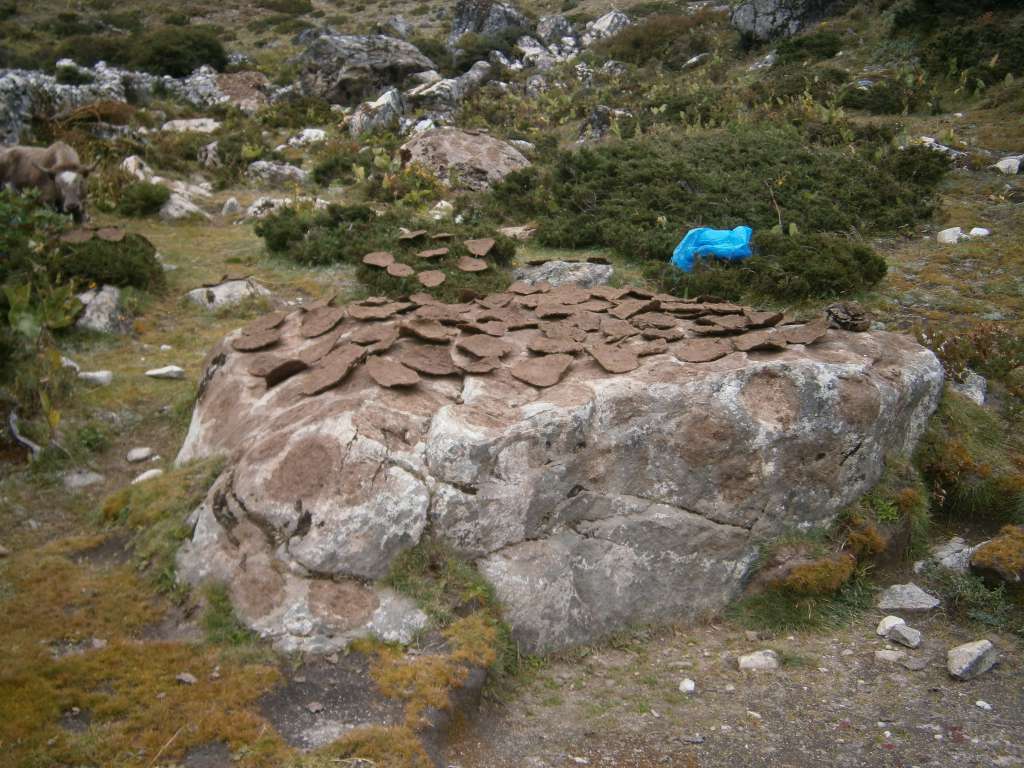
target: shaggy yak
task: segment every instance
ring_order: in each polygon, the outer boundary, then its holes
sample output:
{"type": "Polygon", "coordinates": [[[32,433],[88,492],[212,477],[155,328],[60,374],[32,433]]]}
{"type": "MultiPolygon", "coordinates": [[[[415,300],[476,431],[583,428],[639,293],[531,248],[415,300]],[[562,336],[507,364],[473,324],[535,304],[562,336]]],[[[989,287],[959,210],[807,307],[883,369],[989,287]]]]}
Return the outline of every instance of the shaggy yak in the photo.
{"type": "Polygon", "coordinates": [[[11,146],[0,150],[0,186],[17,190],[38,189],[41,202],[51,205],[61,212],[72,215],[77,223],[85,219],[86,179],[96,165],[82,166],[75,150],[63,142],[57,142],[48,147],[11,146]]]}

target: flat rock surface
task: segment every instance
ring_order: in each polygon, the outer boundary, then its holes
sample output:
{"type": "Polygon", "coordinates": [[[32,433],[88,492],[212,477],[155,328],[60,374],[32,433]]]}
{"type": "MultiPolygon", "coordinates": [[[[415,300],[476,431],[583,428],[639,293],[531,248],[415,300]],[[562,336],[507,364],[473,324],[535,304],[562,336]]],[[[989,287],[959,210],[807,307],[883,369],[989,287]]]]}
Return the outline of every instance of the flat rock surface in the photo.
{"type": "Polygon", "coordinates": [[[740,591],[762,541],[796,525],[823,526],[876,482],[886,457],[911,450],[938,398],[944,376],[934,355],[902,335],[785,326],[785,347],[739,352],[728,328],[702,338],[697,320],[736,317],[745,329],[751,318],[737,305],[688,302],[631,288],[516,286],[512,290],[459,304],[375,297],[342,307],[324,306],[265,321],[279,338],[270,355],[310,366],[276,382],[263,379],[275,366],[234,346],[246,335],[235,331],[214,349],[179,462],[218,454],[230,457],[226,470],[199,510],[195,534],[179,555],[179,574],[196,583],[218,573],[244,605],[243,620],[284,648],[343,647],[352,632],[350,611],[313,607],[309,624],[293,619],[298,606],[312,606],[306,572],[367,585],[386,574],[393,559],[429,530],[476,565],[496,589],[520,647],[530,652],[590,641],[622,625],[694,617],[718,610],[740,591]],[[246,525],[260,535],[241,537],[246,525]]]}

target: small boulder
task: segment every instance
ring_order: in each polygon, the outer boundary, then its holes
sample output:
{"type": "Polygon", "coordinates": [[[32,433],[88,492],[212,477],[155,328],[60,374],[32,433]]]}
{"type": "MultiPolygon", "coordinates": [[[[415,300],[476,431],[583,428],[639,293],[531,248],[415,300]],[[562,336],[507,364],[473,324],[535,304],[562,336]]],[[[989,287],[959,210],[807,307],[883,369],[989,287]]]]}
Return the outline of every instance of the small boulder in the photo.
{"type": "Polygon", "coordinates": [[[270,291],[251,277],[237,279],[229,279],[215,285],[199,287],[188,292],[185,297],[190,301],[210,310],[235,305],[247,300],[271,295],[270,291]]]}
{"type": "Polygon", "coordinates": [[[209,220],[211,217],[183,194],[172,192],[169,198],[160,209],[159,216],[162,221],[167,222],[181,221],[195,218],[209,220]]]}
{"type": "Polygon", "coordinates": [[[63,476],[63,484],[66,489],[74,491],[89,487],[104,482],[105,478],[101,475],[95,472],[86,470],[74,470],[65,473],[63,476]]]}
{"type": "Polygon", "coordinates": [[[213,133],[221,127],[221,123],[211,118],[196,118],[192,119],[182,119],[172,120],[164,123],[161,130],[167,132],[172,132],[183,133],[187,132],[196,133],[213,133]]]}
{"type": "Polygon", "coordinates": [[[939,599],[929,594],[913,583],[892,585],[883,592],[878,604],[879,609],[886,611],[927,611],[937,607],[942,603],[939,599]]]}
{"type": "Polygon", "coordinates": [[[994,645],[987,639],[983,639],[958,646],[948,651],[947,656],[947,668],[950,675],[958,680],[970,680],[984,673],[993,667],[998,662],[998,652],[994,645]]]}
{"type": "Polygon", "coordinates": [[[577,285],[585,289],[608,284],[613,274],[612,265],[583,262],[572,262],[557,260],[537,265],[518,268],[514,271],[513,278],[531,285],[545,281],[555,288],[564,285],[577,285]]]}
{"type": "Polygon", "coordinates": [[[405,106],[400,92],[396,87],[388,90],[375,100],[362,103],[353,112],[349,117],[347,123],[348,130],[354,138],[366,133],[381,131],[398,126],[405,111],[405,106]]]}
{"type": "Polygon", "coordinates": [[[107,369],[99,371],[79,372],[77,375],[78,380],[98,386],[108,386],[112,383],[113,377],[113,373],[107,369]]]}
{"type": "Polygon", "coordinates": [[[591,22],[587,23],[580,41],[584,47],[588,47],[600,40],[614,36],[631,25],[633,21],[624,13],[617,10],[612,10],[591,22]]]}
{"type": "Polygon", "coordinates": [[[890,663],[900,663],[907,657],[907,653],[904,651],[892,649],[879,649],[874,652],[875,660],[890,663]]]}
{"type": "Polygon", "coordinates": [[[132,480],[130,484],[139,484],[163,475],[163,469],[156,468],[145,471],[132,480]]]}
{"type": "Polygon", "coordinates": [[[679,685],[679,692],[686,694],[693,694],[696,690],[696,685],[695,681],[689,678],[684,678],[679,685]]]}
{"type": "Polygon", "coordinates": [[[467,132],[456,128],[439,128],[420,133],[401,147],[401,155],[404,163],[417,163],[427,168],[449,185],[457,183],[461,187],[475,191],[481,191],[500,181],[511,172],[530,166],[529,160],[508,143],[482,133],[467,132]]]}
{"type": "Polygon", "coordinates": [[[1005,175],[1017,175],[1020,171],[1021,164],[1024,156],[1010,156],[1002,159],[996,163],[993,167],[1005,175]]]}
{"type": "Polygon", "coordinates": [[[297,166],[285,163],[261,160],[253,162],[246,171],[246,175],[254,182],[271,187],[282,187],[292,185],[304,185],[308,178],[308,173],[297,166]]]}
{"type": "Polygon", "coordinates": [[[181,672],[176,677],[176,681],[181,684],[188,685],[194,685],[198,682],[196,677],[190,673],[186,672],[181,672]]]}
{"type": "Polygon", "coordinates": [[[890,630],[899,625],[905,624],[905,621],[900,617],[892,615],[888,615],[880,621],[876,629],[876,634],[885,638],[890,630]]]}
{"type": "Polygon", "coordinates": [[[918,647],[922,641],[922,637],[921,632],[911,627],[904,623],[899,623],[889,629],[885,636],[888,640],[913,649],[918,647]]]}
{"type": "Polygon", "coordinates": [[[317,128],[305,128],[296,135],[292,137],[288,140],[288,146],[296,148],[300,148],[327,141],[327,134],[325,130],[317,128]]]}
{"type": "Polygon", "coordinates": [[[950,385],[953,390],[980,406],[984,406],[987,397],[988,383],[984,377],[969,369],[965,369],[960,378],[952,380],[950,385]]]}
{"type": "Polygon", "coordinates": [[[941,244],[955,244],[966,238],[966,237],[961,227],[952,227],[940,231],[937,235],[937,242],[941,244]]]}
{"type": "Polygon", "coordinates": [[[151,378],[162,379],[170,379],[172,380],[183,379],[185,374],[184,369],[175,365],[169,365],[163,367],[146,371],[145,375],[151,378]]]}
{"type": "Polygon", "coordinates": [[[971,556],[971,567],[982,575],[1013,585],[1018,585],[1024,582],[1024,526],[1016,525],[1009,525],[1002,528],[999,535],[978,547],[971,556]]]}
{"type": "Polygon", "coordinates": [[[738,666],[740,670],[749,671],[773,671],[779,669],[779,661],[776,652],[770,649],[766,649],[743,655],[738,658],[738,666]]]}
{"type": "Polygon", "coordinates": [[[234,216],[240,214],[242,210],[240,203],[235,197],[230,197],[224,204],[221,211],[221,216],[234,216]]]}
{"type": "Polygon", "coordinates": [[[152,458],[155,452],[149,447],[138,447],[130,450],[126,456],[126,460],[130,463],[140,463],[148,460],[152,458]]]}
{"type": "Polygon", "coordinates": [[[84,310],[75,323],[76,328],[111,334],[125,334],[131,331],[131,321],[122,305],[120,289],[114,286],[105,285],[98,290],[94,289],[77,295],[78,300],[83,304],[84,310]]]}
{"type": "Polygon", "coordinates": [[[965,573],[970,569],[971,558],[977,547],[970,546],[962,537],[954,536],[948,541],[931,549],[930,555],[933,561],[943,568],[959,573],[965,573]]]}

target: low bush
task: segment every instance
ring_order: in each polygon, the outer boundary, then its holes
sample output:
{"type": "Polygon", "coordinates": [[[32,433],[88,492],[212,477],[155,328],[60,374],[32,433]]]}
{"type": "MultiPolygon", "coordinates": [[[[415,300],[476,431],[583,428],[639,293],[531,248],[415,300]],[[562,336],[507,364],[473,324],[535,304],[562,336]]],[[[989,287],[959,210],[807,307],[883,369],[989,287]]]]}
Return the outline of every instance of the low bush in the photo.
{"type": "Polygon", "coordinates": [[[89,84],[95,81],[94,76],[87,72],[71,66],[61,66],[56,69],[55,74],[55,78],[59,84],[68,85],[80,85],[89,84]]]}
{"type": "Polygon", "coordinates": [[[906,79],[892,78],[883,78],[870,82],[856,83],[845,88],[839,96],[839,103],[846,108],[862,110],[878,115],[893,115],[913,112],[921,108],[926,100],[925,95],[911,76],[906,79]]]}
{"type": "Polygon", "coordinates": [[[162,290],[166,284],[165,272],[156,257],[156,249],[146,238],[136,234],[128,234],[119,242],[108,242],[97,237],[85,243],[77,244],[64,244],[51,261],[49,268],[52,276],[76,280],[78,284],[111,285],[154,291],[162,290]]]}
{"type": "Polygon", "coordinates": [[[972,84],[979,81],[987,85],[1003,80],[1008,74],[1019,76],[1024,73],[1024,14],[1010,20],[989,15],[975,18],[968,22],[950,25],[943,28],[924,43],[921,53],[924,66],[934,73],[957,75],[961,73],[972,84]]]}
{"type": "Polygon", "coordinates": [[[465,72],[477,61],[486,60],[492,51],[497,51],[510,58],[515,58],[515,44],[520,37],[532,34],[529,29],[517,27],[505,29],[494,35],[483,35],[475,33],[468,33],[459,38],[452,68],[457,72],[465,72]]]}
{"type": "Polygon", "coordinates": [[[311,13],[314,9],[310,0],[257,0],[255,5],[260,8],[281,14],[296,15],[311,13]]]}
{"type": "Polygon", "coordinates": [[[264,239],[268,250],[302,264],[320,266],[338,263],[358,265],[357,276],[371,293],[396,296],[424,290],[440,298],[462,300],[466,294],[481,294],[501,290],[508,284],[508,266],[515,254],[515,242],[506,237],[495,237],[496,245],[487,258],[492,268],[480,273],[463,273],[454,266],[460,257],[469,254],[462,244],[465,239],[490,236],[492,230],[431,222],[417,222],[397,211],[378,216],[372,209],[362,206],[334,206],[322,211],[286,208],[256,224],[256,234],[264,239]],[[414,278],[394,278],[384,270],[362,264],[362,257],[373,251],[390,251],[399,262],[410,265],[416,270],[442,270],[447,280],[438,288],[426,289],[414,278]],[[428,235],[416,240],[399,240],[400,227],[421,226],[428,231],[428,235]],[[442,258],[427,261],[415,255],[420,250],[446,246],[451,252],[442,258]],[[442,242],[428,240],[429,234],[443,229],[454,236],[442,242]]]}
{"type": "Polygon", "coordinates": [[[756,234],[753,242],[754,256],[740,263],[729,263],[708,259],[699,262],[691,273],[686,273],[668,264],[654,263],[648,267],[647,274],[669,293],[688,296],[709,295],[731,300],[758,299],[782,302],[822,299],[858,293],[875,285],[885,276],[887,269],[885,260],[869,247],[842,236],[819,234],[788,236],[767,231],[756,234]]]}
{"type": "Polygon", "coordinates": [[[119,212],[123,215],[131,217],[143,217],[157,214],[170,197],[170,190],[165,186],[142,181],[138,181],[128,185],[122,190],[118,208],[119,212]]]}
{"type": "Polygon", "coordinates": [[[822,30],[808,34],[783,40],[777,47],[777,65],[797,64],[833,58],[842,48],[843,39],[839,33],[832,30],[822,30]]]}
{"type": "Polygon", "coordinates": [[[608,59],[642,65],[653,61],[671,70],[680,70],[690,58],[699,54],[710,52],[716,47],[715,34],[728,26],[726,15],[706,9],[690,14],[678,14],[660,13],[646,17],[640,22],[626,28],[618,34],[597,43],[593,49],[598,55],[608,59]]]}
{"type": "Polygon", "coordinates": [[[931,487],[935,510],[948,519],[996,523],[1024,523],[1024,450],[1019,431],[1013,429],[995,412],[977,405],[966,398],[948,390],[919,445],[915,461],[931,487]]]}
{"type": "Polygon", "coordinates": [[[511,174],[495,188],[487,205],[494,216],[536,216],[540,244],[558,247],[608,246],[631,258],[667,260],[674,245],[689,228],[706,225],[728,229],[745,223],[758,231],[773,228],[781,219],[807,233],[892,231],[929,216],[932,210],[935,181],[946,161],[929,150],[916,147],[899,152],[883,145],[854,149],[810,146],[799,130],[786,126],[757,125],[710,131],[684,137],[643,139],[561,153],[550,170],[533,167],[511,174]]]}
{"type": "Polygon", "coordinates": [[[85,34],[67,38],[57,47],[56,58],[71,58],[82,65],[91,66],[101,60],[118,66],[143,70],[152,74],[185,77],[202,65],[208,65],[220,71],[227,64],[227,55],[219,38],[211,28],[202,26],[164,26],[137,36],[110,34],[85,34]]]}
{"type": "Polygon", "coordinates": [[[795,64],[776,66],[749,86],[747,101],[752,104],[786,102],[806,95],[820,103],[827,103],[837,95],[848,81],[849,75],[841,70],[829,67],[806,67],[795,64]]]}

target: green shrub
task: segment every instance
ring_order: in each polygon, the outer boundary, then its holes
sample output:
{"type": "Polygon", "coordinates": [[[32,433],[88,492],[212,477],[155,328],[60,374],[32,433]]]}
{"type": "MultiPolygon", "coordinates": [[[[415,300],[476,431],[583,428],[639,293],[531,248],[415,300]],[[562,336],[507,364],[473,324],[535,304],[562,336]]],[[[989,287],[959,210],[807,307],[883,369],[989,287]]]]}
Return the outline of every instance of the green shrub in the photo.
{"type": "Polygon", "coordinates": [[[126,38],[122,36],[107,34],[96,35],[90,34],[76,36],[62,41],[58,46],[54,54],[54,59],[70,58],[82,65],[91,67],[99,61],[104,61],[110,64],[125,67],[131,66],[130,47],[126,38]]]}
{"type": "Polygon", "coordinates": [[[68,85],[81,85],[93,83],[95,79],[93,75],[76,67],[68,66],[62,66],[57,68],[55,75],[56,81],[61,84],[68,85]]]}
{"type": "Polygon", "coordinates": [[[162,185],[139,181],[127,185],[122,191],[118,209],[122,215],[133,217],[143,217],[156,214],[170,198],[170,190],[162,185]]]}
{"type": "Polygon", "coordinates": [[[0,21],[11,19],[18,15],[17,0],[0,0],[0,21]]]}
{"type": "Polygon", "coordinates": [[[330,123],[334,121],[331,105],[322,99],[311,97],[297,97],[286,100],[280,101],[266,107],[256,114],[257,121],[265,127],[279,129],[296,129],[303,128],[313,125],[321,125],[330,123]]]}
{"type": "MultiPolygon", "coordinates": [[[[483,202],[481,211],[465,211],[472,216],[537,219],[539,243],[554,247],[610,247],[629,258],[666,261],[685,231],[701,225],[727,229],[746,224],[758,231],[772,229],[781,217],[804,233],[889,232],[931,215],[936,173],[937,154],[921,147],[898,151],[886,146],[868,145],[859,148],[811,146],[797,129],[767,124],[709,131],[687,136],[642,139],[561,153],[550,170],[533,167],[509,175],[483,202]]],[[[846,249],[847,257],[861,258],[862,252],[846,249]]],[[[839,284],[857,285],[862,281],[841,278],[839,284]]]]}
{"type": "Polygon", "coordinates": [[[641,65],[654,61],[669,69],[680,69],[693,56],[711,51],[715,47],[713,34],[718,30],[727,26],[726,15],[703,9],[695,13],[682,15],[665,13],[649,16],[642,21],[626,28],[618,34],[597,43],[594,47],[594,51],[605,58],[641,65]]]}
{"type": "Polygon", "coordinates": [[[112,285],[123,287],[134,287],[147,290],[162,290],[166,284],[165,272],[156,257],[156,248],[145,238],[136,234],[129,234],[121,241],[115,243],[96,238],[81,244],[65,244],[50,263],[50,274],[61,276],[65,279],[75,279],[79,284],[112,285]]]}
{"type": "Polygon", "coordinates": [[[255,4],[261,8],[282,14],[295,15],[300,15],[310,13],[314,10],[312,3],[308,0],[258,0],[255,4]]]}
{"type": "Polygon", "coordinates": [[[923,94],[915,85],[896,78],[882,78],[869,84],[856,83],[844,89],[839,100],[841,105],[848,108],[864,110],[873,114],[884,115],[900,114],[916,111],[923,103],[923,94]]]}
{"type": "Polygon", "coordinates": [[[943,29],[928,40],[922,47],[922,58],[926,68],[935,73],[957,75],[961,70],[972,80],[990,84],[1003,80],[1008,73],[1018,76],[1024,73],[1024,16],[1019,16],[1011,21],[998,18],[984,17],[971,22],[951,25],[943,29]]]}
{"type": "Polygon", "coordinates": [[[830,30],[824,30],[784,40],[777,46],[777,65],[796,64],[833,58],[842,48],[842,36],[837,32],[830,30]]]}
{"type": "Polygon", "coordinates": [[[801,97],[807,94],[820,103],[826,103],[838,94],[848,79],[847,73],[838,69],[826,67],[806,67],[795,64],[774,67],[761,78],[753,83],[749,89],[748,101],[752,103],[786,101],[801,97]]]}
{"type": "Polygon", "coordinates": [[[167,26],[143,35],[135,45],[134,65],[152,74],[185,77],[201,66],[207,65],[221,71],[227,63],[227,54],[218,37],[207,27],[179,27],[167,26]]]}
{"type": "Polygon", "coordinates": [[[170,26],[187,26],[190,22],[190,18],[186,13],[180,12],[172,12],[163,17],[163,24],[170,26]]]}
{"type": "Polygon", "coordinates": [[[742,262],[730,263],[709,259],[699,261],[692,272],[686,273],[669,264],[658,262],[650,264],[646,272],[664,290],[673,294],[690,296],[709,295],[731,300],[756,299],[784,302],[831,298],[861,292],[878,283],[887,271],[885,260],[869,247],[842,236],[819,234],[788,236],[767,231],[758,233],[754,239],[754,256],[742,262]]]}

